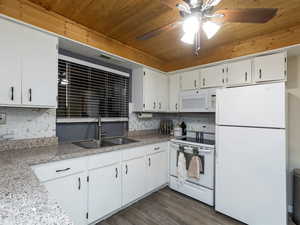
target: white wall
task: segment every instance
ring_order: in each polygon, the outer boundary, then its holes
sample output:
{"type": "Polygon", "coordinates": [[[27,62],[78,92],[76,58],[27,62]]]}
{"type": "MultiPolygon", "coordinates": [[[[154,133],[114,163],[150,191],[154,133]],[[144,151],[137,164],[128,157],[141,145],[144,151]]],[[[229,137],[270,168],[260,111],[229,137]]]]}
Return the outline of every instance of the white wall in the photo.
{"type": "Polygon", "coordinates": [[[15,108],[0,108],[0,112],[5,112],[7,117],[7,123],[4,125],[0,125],[0,135],[6,135],[10,138],[14,140],[23,139],[37,138],[50,137],[56,137],[56,109],[37,109],[15,108]]]}
{"type": "Polygon", "coordinates": [[[294,168],[300,168],[300,56],[298,57],[292,57],[288,59],[288,80],[287,84],[288,94],[288,148],[289,170],[288,193],[288,197],[289,205],[292,205],[292,172],[294,168]]]}

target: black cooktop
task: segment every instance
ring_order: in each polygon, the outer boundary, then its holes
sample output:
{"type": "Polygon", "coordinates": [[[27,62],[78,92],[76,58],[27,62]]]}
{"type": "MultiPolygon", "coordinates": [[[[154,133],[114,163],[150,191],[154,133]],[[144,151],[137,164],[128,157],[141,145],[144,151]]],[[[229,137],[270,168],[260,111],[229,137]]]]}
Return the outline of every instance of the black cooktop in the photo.
{"type": "Polygon", "coordinates": [[[215,140],[203,139],[199,139],[188,137],[179,137],[181,138],[176,138],[176,140],[179,140],[193,143],[204,144],[211,145],[215,145],[215,140]]]}

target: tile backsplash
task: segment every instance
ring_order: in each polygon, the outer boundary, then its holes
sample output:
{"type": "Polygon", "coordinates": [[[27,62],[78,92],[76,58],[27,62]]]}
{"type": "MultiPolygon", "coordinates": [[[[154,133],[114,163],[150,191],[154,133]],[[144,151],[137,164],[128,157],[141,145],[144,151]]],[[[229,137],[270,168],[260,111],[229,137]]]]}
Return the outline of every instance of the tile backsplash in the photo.
{"type": "Polygon", "coordinates": [[[12,140],[29,139],[33,138],[56,137],[56,109],[40,109],[18,108],[0,108],[0,112],[6,113],[6,124],[0,126],[0,137],[3,136],[12,140]]]}

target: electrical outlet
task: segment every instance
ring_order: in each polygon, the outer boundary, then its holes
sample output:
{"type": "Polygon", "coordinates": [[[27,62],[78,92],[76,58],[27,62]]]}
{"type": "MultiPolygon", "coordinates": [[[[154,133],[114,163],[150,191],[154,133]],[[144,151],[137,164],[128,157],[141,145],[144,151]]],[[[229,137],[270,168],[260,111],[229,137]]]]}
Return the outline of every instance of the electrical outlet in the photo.
{"type": "Polygon", "coordinates": [[[6,124],[6,113],[1,113],[0,111],[0,125],[2,125],[6,124]]]}

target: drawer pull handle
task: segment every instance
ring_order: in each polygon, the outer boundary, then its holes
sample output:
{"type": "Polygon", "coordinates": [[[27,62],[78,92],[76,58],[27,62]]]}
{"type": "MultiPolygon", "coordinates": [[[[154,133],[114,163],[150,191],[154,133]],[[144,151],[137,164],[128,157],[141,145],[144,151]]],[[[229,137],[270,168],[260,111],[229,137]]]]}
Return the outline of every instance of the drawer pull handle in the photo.
{"type": "Polygon", "coordinates": [[[118,178],[118,168],[115,168],[116,173],[115,177],[118,178]]]}
{"type": "Polygon", "coordinates": [[[79,176],[78,181],[78,190],[82,189],[81,188],[81,180],[79,176]]]}
{"type": "Polygon", "coordinates": [[[64,168],[66,169],[56,170],[57,174],[58,173],[67,171],[71,169],[72,168],[64,168]]]}
{"type": "Polygon", "coordinates": [[[154,150],[159,150],[161,148],[159,147],[155,147],[154,150]]]}
{"type": "Polygon", "coordinates": [[[125,174],[128,174],[128,165],[125,166],[126,169],[125,174]]]}
{"type": "Polygon", "coordinates": [[[151,158],[149,157],[148,161],[149,159],[149,167],[151,167],[151,158]]]}
{"type": "Polygon", "coordinates": [[[14,87],[11,87],[11,101],[14,101],[14,87]]]}

